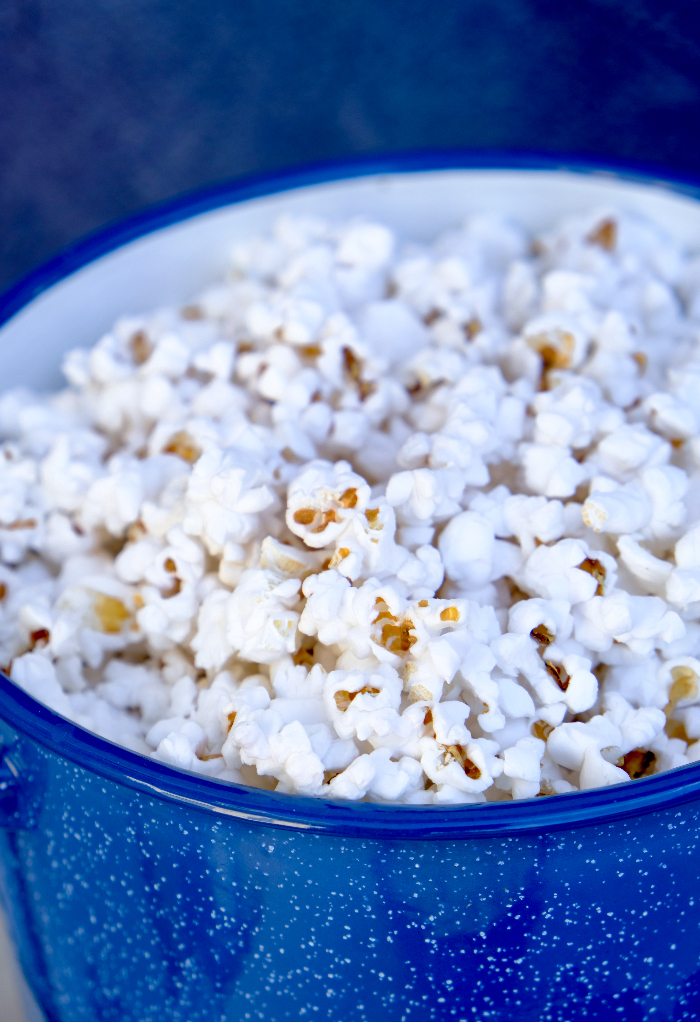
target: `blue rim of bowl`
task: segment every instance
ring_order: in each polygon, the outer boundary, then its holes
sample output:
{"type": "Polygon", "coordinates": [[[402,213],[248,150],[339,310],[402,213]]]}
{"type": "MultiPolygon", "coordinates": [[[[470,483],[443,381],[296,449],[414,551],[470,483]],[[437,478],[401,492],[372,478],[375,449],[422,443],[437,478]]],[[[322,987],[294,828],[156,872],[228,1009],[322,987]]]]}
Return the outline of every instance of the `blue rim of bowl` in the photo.
{"type": "MultiPolygon", "coordinates": [[[[528,800],[442,807],[346,802],[279,793],[223,782],[162,764],[111,742],[71,722],[32,698],[0,672],[0,717],[20,735],[85,769],[151,797],[176,802],[191,809],[256,824],[359,838],[419,840],[507,837],[585,827],[668,809],[700,799],[700,762],[623,785],[528,800]]],[[[309,186],[360,177],[444,170],[472,170],[563,171],[645,185],[700,199],[700,182],[673,174],[660,176],[658,168],[533,152],[451,150],[389,154],[376,157],[346,159],[253,176],[205,188],[146,209],[82,238],[14,284],[0,298],[0,326],[45,290],[100,257],[150,233],[222,207],[309,186]]]]}

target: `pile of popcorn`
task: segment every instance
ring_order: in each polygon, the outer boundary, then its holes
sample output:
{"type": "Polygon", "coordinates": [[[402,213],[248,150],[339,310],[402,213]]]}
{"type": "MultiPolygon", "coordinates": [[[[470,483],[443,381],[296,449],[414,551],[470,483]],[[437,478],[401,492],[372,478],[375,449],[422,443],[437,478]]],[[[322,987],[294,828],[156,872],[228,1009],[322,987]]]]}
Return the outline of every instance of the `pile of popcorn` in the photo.
{"type": "Polygon", "coordinates": [[[0,664],[17,685],[67,718],[115,743],[186,770],[235,783],[329,798],[415,804],[452,804],[528,798],[614,784],[700,760],[700,262],[654,225],[620,211],[598,210],[568,219],[535,240],[506,220],[479,215],[427,245],[406,242],[379,223],[282,217],[271,233],[235,247],[228,278],[186,306],[123,319],[91,349],[71,350],[63,364],[69,387],[49,397],[14,389],[0,398],[0,664]]]}

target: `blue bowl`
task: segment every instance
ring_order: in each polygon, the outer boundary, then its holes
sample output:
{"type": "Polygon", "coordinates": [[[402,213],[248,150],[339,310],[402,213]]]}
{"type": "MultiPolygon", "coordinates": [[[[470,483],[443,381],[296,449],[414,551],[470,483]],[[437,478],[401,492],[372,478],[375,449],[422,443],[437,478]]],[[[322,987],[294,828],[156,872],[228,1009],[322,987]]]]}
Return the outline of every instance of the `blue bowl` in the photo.
{"type": "MultiPolygon", "coordinates": [[[[115,746],[51,712],[0,674],[0,860],[3,902],[25,977],[47,1022],[233,1022],[314,1018],[338,1022],[426,1020],[665,1020],[700,1018],[700,854],[700,764],[616,787],[520,802],[438,808],[337,803],[240,787],[180,771],[115,746]]],[[[628,175],[512,157],[473,158],[453,155],[370,161],[227,186],[148,213],[81,243],[13,289],[0,305],[8,368],[5,383],[52,381],[61,345],[94,339],[100,321],[151,294],[156,305],[195,273],[197,240],[214,253],[235,230],[246,231],[282,208],[373,212],[419,233],[477,207],[501,207],[535,223],[546,211],[613,201],[649,211],[686,239],[700,236],[700,206],[690,185],[651,185],[628,175]],[[167,265],[154,268],[154,250],[167,265]]]]}

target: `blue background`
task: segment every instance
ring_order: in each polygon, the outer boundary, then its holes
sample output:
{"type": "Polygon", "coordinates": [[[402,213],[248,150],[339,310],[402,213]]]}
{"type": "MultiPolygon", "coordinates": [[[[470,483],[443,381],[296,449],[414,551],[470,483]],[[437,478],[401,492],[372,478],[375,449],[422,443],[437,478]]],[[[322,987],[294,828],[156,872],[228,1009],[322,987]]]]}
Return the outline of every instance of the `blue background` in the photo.
{"type": "Polygon", "coordinates": [[[158,200],[238,175],[349,155],[432,148],[514,148],[635,162],[700,175],[700,8],[691,0],[284,0],[2,0],[0,16],[0,286],[9,283],[79,235],[158,200]]]}

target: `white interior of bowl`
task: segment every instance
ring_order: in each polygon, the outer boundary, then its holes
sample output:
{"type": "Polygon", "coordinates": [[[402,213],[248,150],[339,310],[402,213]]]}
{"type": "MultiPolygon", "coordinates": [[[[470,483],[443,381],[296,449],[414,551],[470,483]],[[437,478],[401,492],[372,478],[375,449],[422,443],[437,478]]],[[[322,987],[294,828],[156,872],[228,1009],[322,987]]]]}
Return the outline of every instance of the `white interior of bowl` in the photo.
{"type": "Polygon", "coordinates": [[[646,214],[693,250],[700,246],[700,203],[664,187],[629,182],[604,174],[581,174],[564,171],[474,170],[446,170],[369,176],[310,186],[223,207],[153,232],[99,258],[39,295],[0,329],[2,360],[1,389],[23,384],[39,389],[54,389],[61,385],[60,365],[63,353],[72,347],[93,345],[119,315],[137,313],[159,306],[185,302],[226,272],[229,251],[235,242],[267,228],[281,212],[318,215],[335,221],[358,216],[377,217],[404,237],[426,241],[473,213],[488,211],[507,214],[534,232],[544,229],[565,214],[608,205],[646,214]]]}

